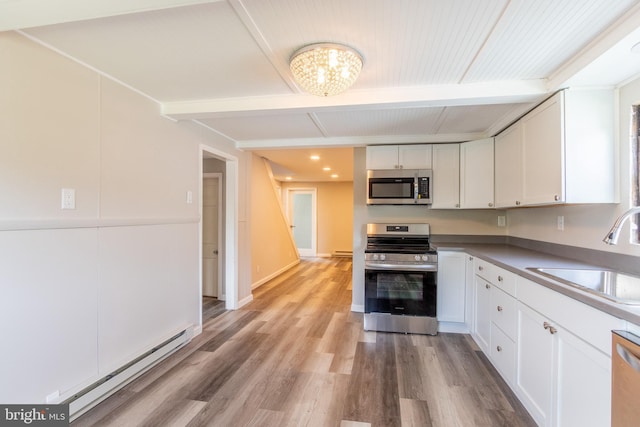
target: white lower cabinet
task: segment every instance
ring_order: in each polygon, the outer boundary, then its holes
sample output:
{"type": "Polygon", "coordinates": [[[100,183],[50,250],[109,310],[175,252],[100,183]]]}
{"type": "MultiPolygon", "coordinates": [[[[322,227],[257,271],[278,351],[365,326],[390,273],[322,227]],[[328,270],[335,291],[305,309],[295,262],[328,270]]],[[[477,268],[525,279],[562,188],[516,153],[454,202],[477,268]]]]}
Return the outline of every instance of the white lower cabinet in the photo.
{"type": "Polygon", "coordinates": [[[467,256],[464,252],[448,251],[438,251],[438,258],[437,309],[437,317],[439,322],[454,322],[465,323],[465,292],[466,260],[467,256]]]}
{"type": "Polygon", "coordinates": [[[542,426],[551,425],[551,411],[553,392],[552,379],[554,354],[553,339],[548,330],[544,329],[543,325],[546,320],[543,316],[521,303],[517,303],[517,330],[518,342],[517,347],[516,392],[523,404],[538,424],[542,426]]]}
{"type": "Polygon", "coordinates": [[[597,427],[610,425],[611,355],[610,330],[625,328],[626,322],[485,261],[474,258],[473,319],[471,331],[476,342],[521,401],[538,425],[558,427],[597,427]]]}
{"type": "Polygon", "coordinates": [[[473,335],[478,345],[485,354],[490,354],[491,320],[491,284],[483,278],[476,275],[474,280],[475,286],[475,294],[473,335]]]}
{"type": "Polygon", "coordinates": [[[524,304],[518,302],[518,339],[516,392],[524,405],[539,425],[568,427],[575,426],[607,426],[610,422],[610,358],[586,342],[524,304]]]}

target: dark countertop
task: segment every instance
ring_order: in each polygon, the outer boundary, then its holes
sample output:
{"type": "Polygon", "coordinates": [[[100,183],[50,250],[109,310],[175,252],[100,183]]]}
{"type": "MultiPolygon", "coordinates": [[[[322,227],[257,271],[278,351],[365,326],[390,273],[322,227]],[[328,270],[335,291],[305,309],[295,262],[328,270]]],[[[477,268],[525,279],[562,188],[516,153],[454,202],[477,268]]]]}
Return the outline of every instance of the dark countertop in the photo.
{"type": "Polygon", "coordinates": [[[440,250],[457,251],[463,251],[472,256],[477,257],[522,277],[577,300],[613,316],[623,319],[640,326],[640,305],[631,305],[614,302],[586,291],[558,282],[537,274],[527,269],[527,267],[558,268],[601,268],[601,267],[576,260],[507,244],[463,243],[434,243],[433,246],[440,250]]]}

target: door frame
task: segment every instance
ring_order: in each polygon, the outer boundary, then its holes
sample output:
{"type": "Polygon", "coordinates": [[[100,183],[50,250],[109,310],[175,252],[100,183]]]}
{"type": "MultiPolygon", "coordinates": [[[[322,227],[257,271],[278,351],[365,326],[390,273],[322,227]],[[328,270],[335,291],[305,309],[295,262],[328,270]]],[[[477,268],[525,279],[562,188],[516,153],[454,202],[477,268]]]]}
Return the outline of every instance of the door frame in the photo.
{"type": "MultiPolygon", "coordinates": [[[[223,174],[218,172],[213,173],[202,173],[202,180],[209,178],[218,178],[218,186],[217,217],[218,218],[217,225],[217,245],[219,252],[221,248],[222,226],[223,221],[222,202],[223,202],[222,193],[223,174]]],[[[217,256],[217,290],[218,300],[224,301],[226,298],[226,288],[223,286],[221,262],[221,257],[217,256]]],[[[204,214],[203,204],[201,200],[201,209],[203,216],[204,214]]]]}
{"type": "Polygon", "coordinates": [[[224,268],[223,278],[225,293],[225,309],[230,310],[235,310],[239,308],[238,251],[239,236],[238,227],[238,217],[239,205],[238,201],[239,171],[238,158],[220,150],[204,144],[199,145],[199,193],[200,215],[198,235],[198,263],[200,319],[200,330],[202,326],[202,196],[202,184],[204,152],[209,153],[214,157],[225,162],[224,187],[224,218],[223,222],[224,236],[224,260],[222,264],[224,268]]]}
{"type": "MultiPolygon", "coordinates": [[[[290,215],[291,211],[290,200],[292,193],[297,191],[304,192],[309,192],[312,196],[312,226],[311,224],[312,232],[311,241],[312,249],[309,251],[302,250],[297,248],[300,256],[313,257],[317,256],[317,188],[313,187],[286,187],[286,194],[285,202],[286,206],[285,210],[289,225],[292,228],[292,219],[290,215]]],[[[291,228],[291,235],[293,240],[293,229],[291,228]]],[[[295,238],[294,240],[294,246],[295,244],[295,238]]]]}

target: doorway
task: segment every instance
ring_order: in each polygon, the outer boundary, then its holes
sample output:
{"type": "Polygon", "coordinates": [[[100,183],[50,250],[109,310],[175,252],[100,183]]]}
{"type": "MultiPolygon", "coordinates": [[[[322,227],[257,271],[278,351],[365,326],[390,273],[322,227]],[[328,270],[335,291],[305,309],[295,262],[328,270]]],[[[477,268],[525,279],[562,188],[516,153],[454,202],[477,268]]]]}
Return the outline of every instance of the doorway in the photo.
{"type": "Polygon", "coordinates": [[[299,253],[303,257],[315,257],[317,253],[317,191],[315,188],[309,189],[300,189],[290,188],[287,192],[287,213],[294,241],[299,253]]]}
{"type": "MultiPolygon", "coordinates": [[[[224,298],[224,307],[228,310],[238,309],[240,305],[239,296],[238,269],[238,199],[239,171],[238,158],[208,145],[200,144],[200,208],[199,235],[200,251],[204,250],[203,216],[204,206],[202,202],[204,190],[203,186],[205,173],[216,173],[220,175],[219,183],[218,202],[218,240],[220,244],[218,248],[218,296],[224,298]],[[205,160],[215,160],[215,170],[205,169],[205,160]]],[[[200,253],[199,261],[200,269],[199,295],[202,301],[204,262],[204,254],[200,253]]],[[[202,315],[200,321],[200,329],[202,326],[202,315]]]]}
{"type": "Polygon", "coordinates": [[[221,246],[221,223],[222,193],[221,189],[222,181],[222,173],[203,173],[202,194],[202,296],[215,298],[220,301],[224,301],[225,297],[222,285],[219,253],[221,246]]]}

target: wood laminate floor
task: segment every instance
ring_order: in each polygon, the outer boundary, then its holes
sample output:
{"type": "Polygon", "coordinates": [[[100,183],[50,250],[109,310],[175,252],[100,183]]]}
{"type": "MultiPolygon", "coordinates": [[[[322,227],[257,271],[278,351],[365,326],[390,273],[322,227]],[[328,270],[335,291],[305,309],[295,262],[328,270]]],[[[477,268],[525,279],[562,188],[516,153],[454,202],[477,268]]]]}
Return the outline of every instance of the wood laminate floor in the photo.
{"type": "Polygon", "coordinates": [[[297,266],[255,290],[253,302],[236,311],[222,311],[220,307],[207,309],[211,316],[203,325],[203,333],[176,353],[74,422],[73,426],[331,426],[341,427],[425,426],[535,426],[533,421],[468,335],[444,334],[429,336],[363,332],[363,314],[351,312],[351,258],[324,258],[304,260],[297,266]]]}

